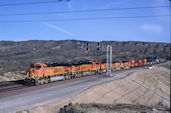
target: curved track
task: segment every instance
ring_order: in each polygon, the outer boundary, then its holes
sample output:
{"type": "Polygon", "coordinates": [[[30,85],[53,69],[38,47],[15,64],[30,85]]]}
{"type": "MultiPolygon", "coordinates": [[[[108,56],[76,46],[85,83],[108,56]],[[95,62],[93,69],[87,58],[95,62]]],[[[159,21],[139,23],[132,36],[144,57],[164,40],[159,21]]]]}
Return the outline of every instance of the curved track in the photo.
{"type": "MultiPolygon", "coordinates": [[[[28,92],[41,89],[50,87],[61,84],[69,83],[75,81],[83,80],[86,79],[97,78],[102,77],[106,75],[106,73],[104,73],[102,74],[94,75],[86,76],[79,78],[71,79],[62,81],[52,82],[50,83],[37,86],[25,86],[24,84],[24,80],[11,81],[5,82],[0,82],[0,98],[1,98],[5,97],[19,94],[28,92]]],[[[134,68],[131,68],[126,70],[122,70],[114,72],[113,71],[113,75],[116,75],[121,72],[127,72],[125,71],[135,70],[140,68],[142,67],[138,67],[134,68]]],[[[122,78],[122,74],[121,76],[118,78],[122,78]]]]}
{"type": "Polygon", "coordinates": [[[102,84],[110,81],[119,79],[127,76],[132,72],[141,70],[141,68],[137,69],[133,69],[132,67],[132,69],[121,71],[120,71],[113,73],[114,77],[107,77],[103,74],[104,75],[99,75],[87,76],[79,78],[61,81],[47,84],[25,88],[18,90],[6,92],[3,93],[5,94],[0,97],[8,95],[8,97],[2,98],[0,98],[0,111],[5,112],[16,111],[27,108],[34,107],[38,105],[48,103],[48,102],[59,101],[64,98],[69,97],[85,90],[95,85],[102,84]],[[13,93],[13,96],[9,96],[8,94],[10,94],[13,93]],[[15,92],[15,96],[14,94],[15,92]]]}
{"type": "Polygon", "coordinates": [[[26,86],[24,85],[24,81],[22,80],[17,81],[1,82],[0,85],[0,98],[3,98],[8,96],[17,95],[19,94],[28,92],[38,90],[45,88],[52,87],[58,85],[72,82],[81,80],[95,78],[102,77],[104,74],[100,75],[97,75],[87,76],[79,78],[71,79],[62,81],[52,82],[47,84],[43,84],[38,86],[26,86]]]}

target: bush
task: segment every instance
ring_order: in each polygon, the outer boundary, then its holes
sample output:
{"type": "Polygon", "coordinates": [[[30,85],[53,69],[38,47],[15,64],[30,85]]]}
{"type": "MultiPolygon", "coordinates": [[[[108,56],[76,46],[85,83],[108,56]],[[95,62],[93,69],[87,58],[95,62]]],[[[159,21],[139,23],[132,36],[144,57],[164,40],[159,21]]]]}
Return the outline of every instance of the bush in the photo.
{"type": "Polygon", "coordinates": [[[70,104],[64,106],[64,107],[60,109],[59,113],[86,113],[86,112],[80,109],[75,105],[71,104],[73,103],[68,103],[70,104]]]}

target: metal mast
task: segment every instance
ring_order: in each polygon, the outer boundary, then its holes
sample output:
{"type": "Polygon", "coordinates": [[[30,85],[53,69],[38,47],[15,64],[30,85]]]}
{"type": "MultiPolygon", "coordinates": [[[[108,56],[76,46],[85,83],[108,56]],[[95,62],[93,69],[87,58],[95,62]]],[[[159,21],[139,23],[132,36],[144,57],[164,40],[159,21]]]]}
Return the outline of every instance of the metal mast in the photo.
{"type": "Polygon", "coordinates": [[[107,45],[107,59],[106,57],[107,63],[107,75],[112,76],[112,46],[108,45],[107,45]]]}

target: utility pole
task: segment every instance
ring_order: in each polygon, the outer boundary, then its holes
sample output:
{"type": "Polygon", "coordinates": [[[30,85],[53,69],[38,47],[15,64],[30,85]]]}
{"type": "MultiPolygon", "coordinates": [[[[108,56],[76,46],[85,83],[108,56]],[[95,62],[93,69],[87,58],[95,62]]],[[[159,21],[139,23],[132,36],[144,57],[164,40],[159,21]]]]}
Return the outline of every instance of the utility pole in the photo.
{"type": "Polygon", "coordinates": [[[112,46],[108,45],[107,46],[107,54],[106,58],[107,62],[107,75],[112,76],[112,46]]]}

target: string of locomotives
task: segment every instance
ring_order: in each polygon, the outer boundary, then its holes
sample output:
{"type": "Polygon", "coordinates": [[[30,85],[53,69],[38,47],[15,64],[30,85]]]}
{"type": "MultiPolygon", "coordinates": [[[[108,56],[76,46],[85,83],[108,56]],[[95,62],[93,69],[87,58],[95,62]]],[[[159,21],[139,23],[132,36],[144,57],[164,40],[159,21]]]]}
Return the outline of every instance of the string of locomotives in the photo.
{"type": "MultiPolygon", "coordinates": [[[[31,85],[36,85],[45,84],[54,81],[64,80],[69,79],[76,78],[84,76],[93,75],[97,74],[106,73],[107,71],[106,66],[107,68],[107,66],[106,62],[101,62],[97,61],[99,62],[83,62],[72,64],[60,64],[56,63],[52,64],[34,63],[32,63],[27,71],[27,75],[25,79],[25,83],[31,85]]],[[[143,59],[140,59],[136,60],[118,61],[113,62],[112,65],[112,71],[122,70],[125,69],[132,68],[136,67],[149,65],[155,63],[160,63],[166,61],[163,59],[154,59],[153,61],[151,60],[143,59]]]]}

